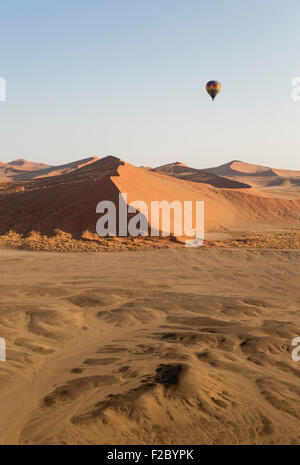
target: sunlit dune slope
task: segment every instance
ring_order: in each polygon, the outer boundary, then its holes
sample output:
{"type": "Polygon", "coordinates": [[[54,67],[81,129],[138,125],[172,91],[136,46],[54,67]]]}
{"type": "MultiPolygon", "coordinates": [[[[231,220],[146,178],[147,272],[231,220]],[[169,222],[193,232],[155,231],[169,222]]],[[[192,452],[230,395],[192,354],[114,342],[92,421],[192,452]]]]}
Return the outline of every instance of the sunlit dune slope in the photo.
{"type": "Polygon", "coordinates": [[[204,171],[220,176],[224,176],[236,182],[244,182],[270,195],[283,198],[300,198],[300,171],[293,170],[279,169],[247,163],[235,160],[218,167],[208,168],[204,171]]]}
{"type": "Polygon", "coordinates": [[[182,180],[138,168],[115,157],[109,156],[66,174],[33,180],[0,184],[0,232],[4,233],[11,229],[25,234],[33,230],[48,234],[58,229],[77,235],[88,229],[93,233],[99,216],[96,212],[96,205],[102,200],[111,200],[118,206],[119,192],[127,193],[129,202],[142,199],[150,208],[151,201],[172,200],[187,201],[205,201],[205,230],[219,230],[223,228],[246,227],[259,224],[281,225],[286,226],[299,224],[300,201],[271,199],[257,193],[251,189],[230,189],[216,188],[210,185],[182,180]]]}

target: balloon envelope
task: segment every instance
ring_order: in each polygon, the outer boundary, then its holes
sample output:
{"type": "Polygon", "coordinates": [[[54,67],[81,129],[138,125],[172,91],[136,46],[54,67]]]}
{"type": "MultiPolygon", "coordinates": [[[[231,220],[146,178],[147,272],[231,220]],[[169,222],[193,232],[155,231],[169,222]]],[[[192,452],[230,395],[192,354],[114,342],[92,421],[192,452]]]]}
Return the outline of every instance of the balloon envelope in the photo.
{"type": "Polygon", "coordinates": [[[220,82],[216,81],[212,80],[214,81],[209,81],[206,85],[206,89],[209,94],[213,100],[220,91],[222,87],[220,82]]]}

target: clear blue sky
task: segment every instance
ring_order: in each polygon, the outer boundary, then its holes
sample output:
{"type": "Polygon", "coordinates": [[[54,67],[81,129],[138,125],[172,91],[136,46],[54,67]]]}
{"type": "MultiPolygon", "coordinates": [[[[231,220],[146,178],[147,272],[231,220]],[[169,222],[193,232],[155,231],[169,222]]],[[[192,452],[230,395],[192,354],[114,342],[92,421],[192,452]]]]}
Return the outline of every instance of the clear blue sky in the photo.
{"type": "Polygon", "coordinates": [[[21,156],[36,161],[58,164],[93,155],[103,156],[113,154],[137,165],[157,165],[179,160],[198,168],[216,165],[234,159],[280,167],[300,169],[300,102],[296,103],[291,100],[291,79],[300,75],[300,4],[299,0],[92,0],[12,0],[1,3],[0,20],[0,75],[7,80],[7,103],[0,103],[0,161],[8,161],[21,156]],[[205,82],[215,78],[224,85],[221,93],[213,103],[205,92],[205,82]]]}

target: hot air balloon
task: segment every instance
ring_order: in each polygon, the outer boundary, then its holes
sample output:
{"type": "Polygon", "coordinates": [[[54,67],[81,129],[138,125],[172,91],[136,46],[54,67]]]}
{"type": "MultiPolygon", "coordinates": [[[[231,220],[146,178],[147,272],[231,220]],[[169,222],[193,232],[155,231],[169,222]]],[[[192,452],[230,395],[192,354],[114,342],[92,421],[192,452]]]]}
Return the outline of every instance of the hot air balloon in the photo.
{"type": "Polygon", "coordinates": [[[220,91],[222,87],[220,82],[213,80],[214,81],[209,81],[206,85],[206,89],[209,95],[211,96],[212,100],[213,100],[220,91]]]}

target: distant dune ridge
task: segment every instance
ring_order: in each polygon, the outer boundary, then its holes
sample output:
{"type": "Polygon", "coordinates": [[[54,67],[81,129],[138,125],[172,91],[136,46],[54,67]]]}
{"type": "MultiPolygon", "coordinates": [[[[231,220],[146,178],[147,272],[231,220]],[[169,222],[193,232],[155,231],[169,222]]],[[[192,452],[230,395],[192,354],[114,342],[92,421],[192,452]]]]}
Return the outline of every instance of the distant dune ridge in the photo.
{"type": "Polygon", "coordinates": [[[21,158],[7,163],[7,165],[8,165],[16,169],[19,169],[25,171],[35,171],[43,169],[50,168],[50,165],[49,165],[42,163],[31,162],[25,159],[21,158]]]}
{"type": "Polygon", "coordinates": [[[253,175],[253,176],[260,175],[266,176],[272,173],[275,175],[288,177],[289,176],[300,177],[300,171],[291,170],[283,169],[277,169],[255,164],[246,163],[239,160],[234,160],[230,162],[219,166],[214,168],[207,168],[205,171],[223,176],[246,175],[246,176],[253,175]]]}
{"type": "MultiPolygon", "coordinates": [[[[230,228],[247,228],[259,225],[271,225],[279,227],[295,226],[299,225],[300,211],[300,198],[294,198],[297,193],[297,185],[291,199],[287,197],[289,193],[284,193],[281,199],[269,197],[265,191],[235,179],[233,180],[205,170],[194,169],[177,162],[150,170],[136,167],[114,156],[101,158],[91,157],[64,165],[29,171],[19,171],[9,165],[0,168],[4,172],[9,169],[10,182],[0,182],[0,233],[3,234],[12,229],[25,235],[33,230],[46,234],[52,234],[55,228],[79,236],[86,230],[94,233],[97,220],[96,205],[102,200],[111,200],[118,206],[119,192],[128,193],[128,203],[137,200],[145,201],[150,211],[151,200],[205,201],[205,226],[207,231],[219,231],[230,228]]],[[[239,162],[238,166],[232,163],[215,169],[219,172],[229,175],[233,168],[249,173],[263,173],[263,168],[239,162]]]]}
{"type": "Polygon", "coordinates": [[[281,197],[300,197],[300,171],[283,169],[279,169],[258,165],[246,163],[238,160],[234,160],[218,167],[208,168],[204,171],[220,176],[224,176],[232,180],[240,182],[244,182],[251,186],[258,188],[272,196],[281,197]]]}
{"type": "Polygon", "coordinates": [[[100,158],[93,156],[81,160],[57,166],[51,166],[46,164],[40,163],[31,162],[24,159],[20,159],[4,164],[0,162],[0,181],[10,180],[11,181],[19,181],[40,178],[61,175],[75,170],[94,162],[100,158]]]}
{"type": "Polygon", "coordinates": [[[231,188],[247,188],[251,187],[250,185],[240,182],[235,181],[222,176],[217,175],[204,170],[196,169],[187,166],[179,162],[176,162],[161,166],[153,169],[153,171],[179,178],[179,179],[196,182],[209,184],[216,187],[231,188]]]}

